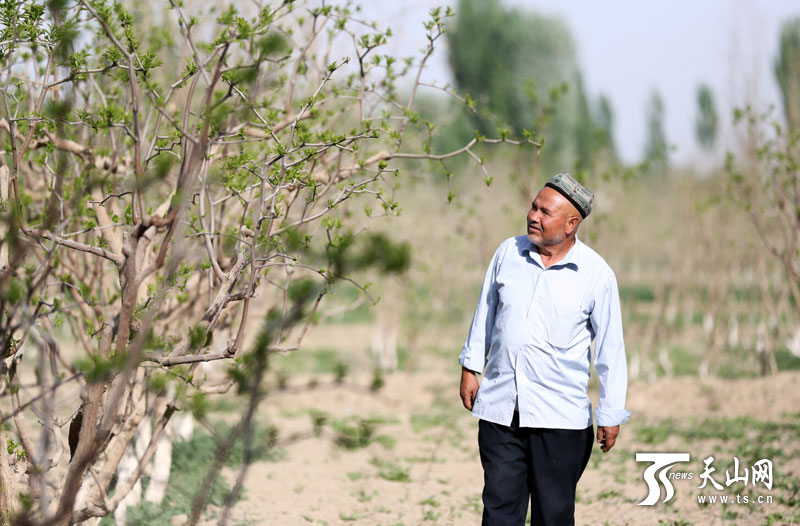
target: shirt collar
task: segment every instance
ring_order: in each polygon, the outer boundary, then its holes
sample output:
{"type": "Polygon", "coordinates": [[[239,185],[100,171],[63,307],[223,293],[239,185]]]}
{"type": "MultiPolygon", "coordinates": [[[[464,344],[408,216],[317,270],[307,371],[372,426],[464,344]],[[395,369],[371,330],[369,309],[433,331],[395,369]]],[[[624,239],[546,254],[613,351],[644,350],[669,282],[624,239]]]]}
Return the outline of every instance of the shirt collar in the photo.
{"type": "MultiPolygon", "coordinates": [[[[583,245],[576,235],[575,242],[563,259],[547,268],[562,267],[566,267],[576,271],[580,269],[580,253],[583,245]]],[[[523,251],[528,253],[538,264],[544,268],[541,258],[538,252],[538,248],[528,240],[528,246],[523,251]]]]}

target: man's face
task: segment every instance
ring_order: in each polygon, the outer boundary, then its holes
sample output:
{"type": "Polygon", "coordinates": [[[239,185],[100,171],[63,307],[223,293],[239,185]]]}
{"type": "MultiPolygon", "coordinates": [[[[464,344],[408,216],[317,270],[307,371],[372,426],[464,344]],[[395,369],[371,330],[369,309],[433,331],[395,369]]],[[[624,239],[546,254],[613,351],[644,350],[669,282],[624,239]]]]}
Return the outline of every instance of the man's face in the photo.
{"type": "Polygon", "coordinates": [[[570,225],[571,218],[580,217],[577,211],[571,203],[559,193],[549,187],[545,187],[539,193],[533,202],[530,210],[527,215],[527,236],[531,243],[538,247],[553,246],[563,242],[567,237],[567,233],[573,231],[570,225]]]}

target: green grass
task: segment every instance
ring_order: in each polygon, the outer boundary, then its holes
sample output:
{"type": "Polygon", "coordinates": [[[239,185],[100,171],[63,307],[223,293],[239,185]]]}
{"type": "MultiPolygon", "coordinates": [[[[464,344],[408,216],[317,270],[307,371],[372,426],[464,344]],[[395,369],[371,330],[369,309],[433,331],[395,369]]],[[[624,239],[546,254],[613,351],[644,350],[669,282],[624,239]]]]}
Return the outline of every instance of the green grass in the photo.
{"type": "Polygon", "coordinates": [[[599,500],[603,500],[617,498],[621,496],[620,492],[614,489],[609,489],[611,490],[606,490],[601,492],[597,495],[599,500]]]}
{"type": "Polygon", "coordinates": [[[377,491],[367,492],[362,488],[358,493],[357,498],[360,503],[371,502],[372,498],[378,495],[377,491]]]}
{"type": "Polygon", "coordinates": [[[375,437],[375,442],[379,443],[385,449],[392,449],[396,446],[397,438],[393,436],[387,435],[382,435],[375,437]]]}
{"type": "Polygon", "coordinates": [[[749,287],[736,287],[732,288],[732,295],[735,300],[739,302],[756,302],[761,301],[762,295],[760,289],[756,286],[751,286],[749,287]]]}
{"type": "Polygon", "coordinates": [[[370,444],[374,439],[374,433],[376,425],[374,422],[368,419],[360,419],[353,423],[346,420],[335,421],[330,424],[336,435],[335,441],[337,445],[345,449],[352,450],[363,448],[370,444]]]}
{"type": "Polygon", "coordinates": [[[790,515],[779,512],[774,512],[767,516],[762,524],[764,526],[784,526],[797,525],[800,521],[800,511],[790,515]]]}
{"type": "Polygon", "coordinates": [[[321,373],[340,374],[345,371],[349,370],[351,364],[339,350],[332,348],[303,348],[303,349],[293,352],[286,356],[278,356],[274,357],[272,362],[281,371],[285,374],[292,373],[321,373]]]}
{"type": "Polygon", "coordinates": [[[380,477],[390,481],[403,482],[410,482],[411,479],[408,468],[393,462],[377,458],[373,458],[370,462],[378,468],[380,477]]]}
{"type": "Polygon", "coordinates": [[[359,520],[364,518],[368,515],[364,513],[351,513],[347,514],[340,512],[339,517],[342,521],[347,522],[351,522],[359,520]]]}
{"type": "Polygon", "coordinates": [[[395,424],[399,422],[395,419],[374,416],[365,418],[350,417],[331,421],[328,424],[335,434],[335,443],[346,450],[356,450],[367,446],[374,442],[380,443],[386,449],[392,449],[396,443],[396,439],[391,436],[375,434],[378,426],[386,424],[395,424]]]}
{"type": "Polygon", "coordinates": [[[665,442],[674,432],[675,424],[671,419],[666,419],[650,425],[642,425],[636,429],[636,441],[646,444],[659,444],[665,442]]]}
{"type": "Polygon", "coordinates": [[[424,506],[439,507],[440,503],[436,500],[435,496],[432,495],[422,500],[418,503],[424,506]]]}
{"type": "Polygon", "coordinates": [[[758,435],[758,440],[754,442],[749,440],[741,447],[766,447],[769,442],[776,441],[788,436],[796,440],[800,439],[800,417],[793,415],[780,422],[759,421],[750,417],[693,419],[685,423],[680,423],[670,419],[662,420],[654,423],[641,425],[636,428],[636,438],[640,443],[657,445],[664,442],[671,436],[679,436],[685,441],[690,443],[697,440],[714,440],[729,441],[750,439],[748,433],[758,435]]]}
{"type": "Polygon", "coordinates": [[[423,511],[423,521],[437,521],[441,514],[430,509],[428,509],[423,511]]]}
{"type": "Polygon", "coordinates": [[[452,426],[456,419],[453,413],[416,413],[411,415],[410,420],[412,429],[416,434],[432,428],[440,426],[452,426]]]}
{"type": "Polygon", "coordinates": [[[655,300],[655,294],[651,288],[645,285],[624,285],[619,287],[619,293],[621,302],[637,301],[642,302],[651,302],[655,300]]]}
{"type": "MultiPolygon", "coordinates": [[[[772,492],[776,502],[788,507],[797,509],[800,505],[800,478],[790,472],[784,472],[783,467],[800,453],[796,446],[800,441],[800,415],[793,414],[782,417],[780,421],[762,421],[751,417],[694,419],[687,422],[670,420],[634,426],[636,440],[645,444],[658,446],[672,437],[679,437],[684,445],[672,447],[690,452],[694,462],[698,463],[706,456],[713,453],[714,458],[713,465],[717,482],[725,481],[726,472],[736,473],[734,466],[734,457],[739,459],[738,473],[762,459],[769,459],[774,463],[773,487],[772,492]]],[[[757,494],[749,487],[738,485],[730,487],[732,492],[750,496],[750,503],[746,506],[750,513],[754,512],[757,494]]],[[[728,521],[735,519],[737,513],[741,514],[742,507],[735,510],[722,510],[728,521]]],[[[767,517],[765,524],[792,524],[783,518],[767,517]]],[[[800,510],[796,512],[800,518],[800,510]]]]}
{"type": "Polygon", "coordinates": [[[368,301],[354,309],[326,319],[324,323],[327,324],[360,324],[373,322],[375,318],[374,313],[368,301]]]}
{"type": "Polygon", "coordinates": [[[777,489],[782,490],[782,494],[776,499],[782,504],[789,507],[800,507],[800,476],[783,476],[776,480],[774,486],[777,489]]]}
{"type": "Polygon", "coordinates": [[[752,366],[743,365],[742,361],[728,359],[722,363],[721,363],[717,371],[717,377],[725,379],[754,378],[759,376],[757,368],[751,365],[752,366]]]}
{"type": "Polygon", "coordinates": [[[683,346],[674,346],[670,348],[668,355],[673,366],[673,371],[676,376],[697,376],[701,360],[701,356],[691,352],[683,346]]]}
{"type": "MultiPolygon", "coordinates": [[[[364,298],[362,302],[357,308],[329,318],[324,321],[325,324],[347,324],[368,323],[374,321],[374,312],[368,299],[364,298]]],[[[326,299],[330,301],[326,304],[329,306],[338,304],[343,305],[353,304],[363,293],[355,287],[345,284],[341,284],[334,287],[326,299]]]]}
{"type": "Polygon", "coordinates": [[[796,357],[786,348],[780,348],[775,351],[775,358],[777,365],[779,371],[794,370],[800,370],[800,358],[796,357]]]}
{"type": "MultiPolygon", "coordinates": [[[[188,516],[191,512],[192,500],[199,491],[208,471],[214,460],[217,450],[217,444],[214,438],[204,432],[196,431],[189,441],[173,442],[171,473],[164,499],[160,506],[147,502],[127,509],[127,526],[171,526],[172,517],[183,514],[188,516]]],[[[273,447],[276,436],[276,429],[269,427],[256,429],[254,442],[256,459],[274,461],[283,458],[284,452],[273,447]]],[[[216,477],[209,495],[209,504],[217,506],[223,505],[230,492],[230,488],[224,483],[221,476],[216,477]]],[[[225,462],[225,466],[237,467],[242,464],[244,456],[243,442],[240,438],[234,446],[225,462]]],[[[101,526],[112,526],[114,522],[113,516],[106,516],[101,521],[101,526]]],[[[224,436],[230,431],[221,425],[219,432],[224,436]]]]}
{"type": "Polygon", "coordinates": [[[207,398],[208,402],[208,411],[212,413],[238,413],[244,411],[247,404],[247,399],[244,397],[235,395],[232,389],[231,391],[223,396],[211,396],[207,398]]]}

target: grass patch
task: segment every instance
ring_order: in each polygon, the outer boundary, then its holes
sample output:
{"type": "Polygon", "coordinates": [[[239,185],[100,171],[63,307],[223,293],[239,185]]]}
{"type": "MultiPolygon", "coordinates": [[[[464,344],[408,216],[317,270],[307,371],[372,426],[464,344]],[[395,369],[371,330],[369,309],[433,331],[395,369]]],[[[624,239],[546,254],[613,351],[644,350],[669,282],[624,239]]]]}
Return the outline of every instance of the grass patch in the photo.
{"type": "Polygon", "coordinates": [[[607,490],[603,491],[598,494],[598,499],[601,500],[617,498],[621,496],[621,493],[614,489],[610,489],[612,490],[607,490]]]}
{"type": "Polygon", "coordinates": [[[362,324],[374,322],[375,316],[368,302],[360,305],[357,308],[325,319],[324,324],[328,325],[335,324],[362,324]]]}
{"type": "Polygon", "coordinates": [[[784,526],[797,525],[800,521],[800,513],[795,513],[790,515],[779,512],[774,512],[767,516],[762,524],[765,526],[784,526]]]}
{"type": "Polygon", "coordinates": [[[667,419],[658,422],[652,425],[644,425],[636,429],[636,440],[645,444],[660,444],[667,440],[675,431],[675,423],[671,419],[667,419]]]}
{"type": "Polygon", "coordinates": [[[285,356],[277,356],[273,359],[283,375],[290,373],[327,373],[339,376],[344,372],[345,377],[350,369],[350,363],[341,354],[339,350],[332,348],[325,347],[323,348],[317,348],[303,349],[300,351],[293,352],[285,356]]]}
{"type": "Polygon", "coordinates": [[[412,429],[416,434],[438,426],[444,426],[451,427],[455,425],[456,420],[455,415],[451,412],[443,413],[416,413],[411,415],[410,422],[412,429]]]}
{"type": "Polygon", "coordinates": [[[360,503],[371,502],[372,498],[378,495],[377,491],[367,492],[361,488],[358,493],[357,498],[360,503]]]}
{"type": "Polygon", "coordinates": [[[347,522],[351,522],[359,520],[364,518],[368,515],[364,513],[353,513],[347,514],[340,512],[339,517],[342,521],[347,522]]]}
{"type": "Polygon", "coordinates": [[[439,507],[440,503],[436,500],[435,496],[432,495],[422,500],[418,503],[423,506],[439,507]]]}
{"type": "Polygon", "coordinates": [[[795,356],[786,348],[780,348],[775,351],[775,358],[778,370],[782,371],[789,370],[800,370],[800,358],[795,356]]]}
{"type": "Polygon", "coordinates": [[[238,396],[231,392],[223,396],[211,396],[207,397],[208,403],[208,412],[213,413],[237,413],[243,411],[247,404],[246,398],[238,396]]]}
{"type": "MultiPolygon", "coordinates": [[[[191,512],[192,500],[199,491],[208,471],[214,460],[218,447],[214,437],[197,430],[189,441],[173,442],[171,473],[164,499],[160,506],[153,503],[144,502],[127,510],[127,526],[171,526],[172,517],[183,514],[188,516],[191,512]]],[[[284,457],[284,452],[273,448],[278,431],[272,427],[264,427],[256,430],[253,442],[256,460],[278,460],[284,457]]],[[[222,506],[230,493],[230,489],[219,474],[212,484],[208,505],[222,506]]],[[[242,464],[244,456],[243,442],[241,437],[234,446],[225,462],[225,466],[236,467],[242,464]]],[[[101,526],[111,526],[115,523],[112,515],[102,518],[101,526]]],[[[220,426],[220,432],[224,437],[229,431],[229,427],[220,426]]]]}
{"type": "Polygon", "coordinates": [[[410,479],[409,469],[393,462],[384,460],[378,458],[374,458],[369,462],[378,468],[380,477],[390,481],[403,482],[410,482],[411,478],[410,479]]]}
{"type": "Polygon", "coordinates": [[[687,349],[681,346],[674,346],[669,351],[670,362],[673,364],[673,371],[676,376],[697,376],[701,361],[701,357],[691,352],[687,349]]]}
{"type": "Polygon", "coordinates": [[[642,285],[628,285],[624,285],[619,287],[619,292],[621,303],[633,301],[644,302],[651,302],[655,300],[655,294],[650,286],[642,285]]]}
{"type": "Polygon", "coordinates": [[[717,377],[726,379],[754,378],[760,376],[755,368],[751,366],[747,367],[745,362],[745,368],[741,367],[743,362],[736,360],[727,360],[718,366],[717,377]]]}
{"type": "Polygon", "coordinates": [[[461,507],[465,509],[473,512],[480,515],[482,508],[482,495],[479,493],[471,495],[465,497],[465,502],[461,507]]]}
{"type": "Polygon", "coordinates": [[[782,490],[782,494],[778,498],[778,502],[789,507],[796,507],[800,506],[800,477],[796,476],[784,476],[775,481],[775,488],[782,490]]]}
{"type": "Polygon", "coordinates": [[[411,463],[442,463],[446,462],[446,458],[436,457],[435,454],[430,456],[420,456],[422,455],[410,456],[404,457],[404,461],[411,463]]]}
{"type": "Polygon", "coordinates": [[[426,510],[424,510],[423,515],[423,521],[432,521],[434,522],[438,520],[441,515],[442,514],[429,509],[426,510]]]}
{"type": "Polygon", "coordinates": [[[353,450],[365,447],[371,443],[374,438],[375,424],[367,419],[361,419],[354,424],[346,421],[335,421],[331,423],[331,427],[336,434],[335,443],[344,449],[353,450]]]}
{"type": "MultiPolygon", "coordinates": [[[[669,418],[655,423],[639,426],[636,430],[636,439],[645,444],[661,444],[671,436],[678,436],[688,442],[713,439],[725,441],[743,440],[748,438],[748,432],[758,434],[758,440],[746,442],[739,447],[746,448],[766,448],[764,451],[774,455],[773,448],[767,448],[767,444],[787,436],[792,436],[796,439],[800,438],[800,422],[795,414],[790,419],[778,422],[759,421],[750,417],[730,418],[709,418],[701,420],[692,420],[687,423],[681,424],[669,418]]],[[[777,456],[784,456],[779,451],[777,456]]]]}
{"type": "MultiPolygon", "coordinates": [[[[324,324],[347,324],[368,323],[374,321],[374,312],[371,307],[371,304],[365,297],[361,304],[356,308],[325,319],[324,324]]],[[[355,287],[346,285],[337,285],[328,294],[332,304],[349,305],[355,303],[359,298],[362,292],[355,287]]]]}
{"type": "Polygon", "coordinates": [[[396,438],[389,436],[376,436],[375,432],[378,425],[397,422],[395,420],[378,417],[371,417],[369,418],[350,418],[331,421],[329,424],[335,435],[335,440],[336,444],[345,449],[352,450],[363,448],[376,441],[388,449],[392,448],[396,443],[396,438]]]}
{"type": "Polygon", "coordinates": [[[386,449],[392,449],[396,446],[397,438],[393,436],[387,435],[382,435],[375,437],[375,442],[377,442],[386,449]]]}

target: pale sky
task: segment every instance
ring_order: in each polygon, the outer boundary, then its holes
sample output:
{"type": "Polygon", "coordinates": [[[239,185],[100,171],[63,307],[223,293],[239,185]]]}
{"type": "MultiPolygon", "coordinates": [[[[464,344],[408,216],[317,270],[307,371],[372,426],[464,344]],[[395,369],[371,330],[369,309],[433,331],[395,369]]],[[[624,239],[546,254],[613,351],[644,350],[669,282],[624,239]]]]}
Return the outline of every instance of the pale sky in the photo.
{"type": "MultiPolygon", "coordinates": [[[[772,72],[782,20],[800,15],[800,2],[789,0],[678,0],[657,2],[636,0],[614,0],[607,2],[592,0],[505,0],[508,5],[560,16],[567,22],[575,38],[588,94],[593,98],[602,93],[611,99],[615,115],[615,137],[617,146],[626,162],[641,160],[645,139],[645,103],[654,87],[660,91],[665,104],[667,139],[677,150],[673,157],[679,161],[690,161],[697,153],[694,131],[697,86],[703,82],[709,84],[716,97],[723,133],[730,134],[732,108],[746,101],[765,108],[770,103],[780,108],[779,94],[772,72]]],[[[363,5],[366,16],[395,31],[387,50],[406,57],[425,45],[423,23],[430,8],[437,5],[458,6],[455,0],[410,0],[406,2],[371,1],[363,5]]],[[[426,78],[451,81],[444,44],[433,58],[426,78]]]]}

